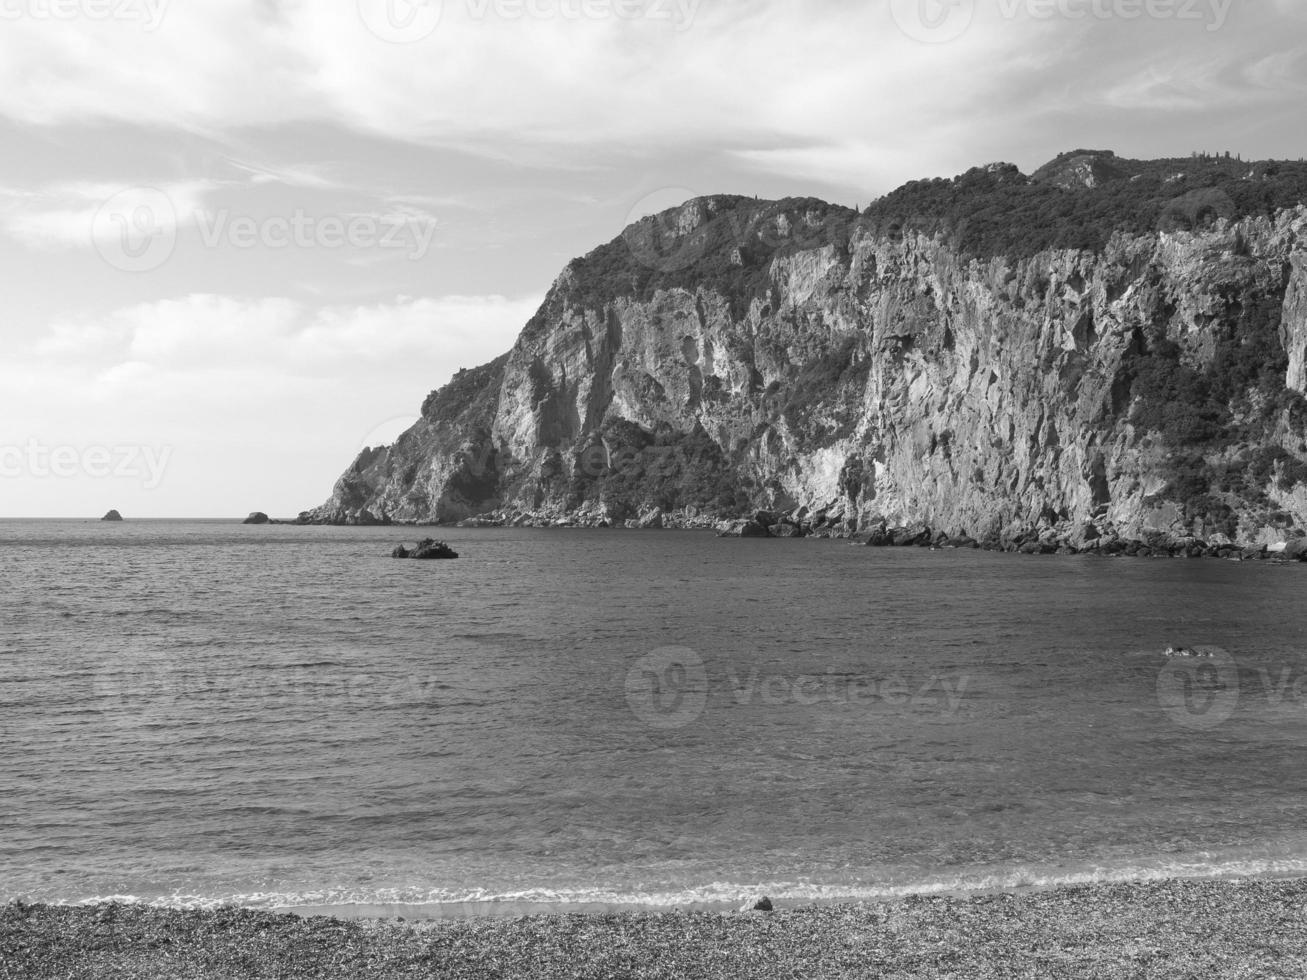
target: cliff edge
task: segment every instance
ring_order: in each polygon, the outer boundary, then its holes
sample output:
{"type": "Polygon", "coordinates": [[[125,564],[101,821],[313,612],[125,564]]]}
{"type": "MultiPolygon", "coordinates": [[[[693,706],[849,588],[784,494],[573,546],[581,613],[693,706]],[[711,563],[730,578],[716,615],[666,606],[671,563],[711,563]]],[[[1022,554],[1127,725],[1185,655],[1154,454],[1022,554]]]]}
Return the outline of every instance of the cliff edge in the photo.
{"type": "Polygon", "coordinates": [[[1307,512],[1307,167],[1222,160],[1128,162],[1101,151],[1075,151],[1028,177],[1009,164],[979,168],[952,180],[910,183],[860,213],[812,199],[701,198],[634,224],[613,241],[568,264],[507,355],[463,373],[426,399],[420,420],[392,446],[366,449],[338,481],[330,499],[300,520],[331,523],[502,521],[538,523],[709,523],[767,509],[836,534],[886,524],[926,527],[983,542],[1012,542],[1025,536],[1171,538],[1256,546],[1303,534],[1307,512]]]}

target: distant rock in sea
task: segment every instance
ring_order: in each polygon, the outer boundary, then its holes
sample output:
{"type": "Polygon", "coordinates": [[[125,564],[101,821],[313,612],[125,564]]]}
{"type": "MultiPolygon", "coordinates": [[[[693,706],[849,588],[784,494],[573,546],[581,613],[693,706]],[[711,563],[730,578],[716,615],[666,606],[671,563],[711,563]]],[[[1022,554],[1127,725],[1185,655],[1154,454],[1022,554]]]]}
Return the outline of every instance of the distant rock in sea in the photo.
{"type": "Polygon", "coordinates": [[[418,543],[415,549],[409,550],[402,544],[397,546],[392,552],[392,558],[425,560],[442,559],[456,559],[460,556],[444,542],[432,540],[428,538],[418,543]]]}
{"type": "Polygon", "coordinates": [[[270,517],[265,513],[256,511],[249,514],[242,523],[248,525],[260,525],[270,523],[270,517]]]}
{"type": "Polygon", "coordinates": [[[121,522],[124,520],[121,514],[115,509],[110,509],[101,519],[102,521],[111,522],[121,522]]]}

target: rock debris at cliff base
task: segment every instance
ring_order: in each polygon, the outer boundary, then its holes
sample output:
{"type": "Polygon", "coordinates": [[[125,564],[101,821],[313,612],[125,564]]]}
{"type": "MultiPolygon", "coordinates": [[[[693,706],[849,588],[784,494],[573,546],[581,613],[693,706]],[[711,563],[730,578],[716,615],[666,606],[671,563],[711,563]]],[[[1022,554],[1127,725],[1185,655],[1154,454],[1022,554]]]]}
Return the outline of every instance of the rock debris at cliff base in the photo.
{"type": "Polygon", "coordinates": [[[1301,880],[1190,881],[1087,886],[969,898],[911,898],[887,904],[790,908],[780,901],[775,912],[682,912],[453,920],[406,924],[310,919],[247,910],[181,911],[114,905],[63,907],[9,905],[0,910],[0,978],[132,978],[138,980],[221,977],[344,980],[439,977],[484,980],[660,978],[851,978],[872,976],[998,978],[1021,976],[1072,978],[1255,978],[1307,975],[1307,883],[1301,880]]]}

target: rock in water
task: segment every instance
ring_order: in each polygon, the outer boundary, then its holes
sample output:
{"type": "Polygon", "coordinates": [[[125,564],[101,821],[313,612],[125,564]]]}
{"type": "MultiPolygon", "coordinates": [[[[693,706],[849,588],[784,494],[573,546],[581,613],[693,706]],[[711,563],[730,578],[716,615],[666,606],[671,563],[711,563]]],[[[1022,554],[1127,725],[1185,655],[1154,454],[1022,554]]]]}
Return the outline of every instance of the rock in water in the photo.
{"type": "Polygon", "coordinates": [[[892,544],[892,540],[889,532],[884,525],[879,525],[870,531],[867,538],[866,545],[870,547],[886,547],[892,544]]]}
{"type": "Polygon", "coordinates": [[[270,523],[270,519],[266,513],[260,512],[252,512],[242,523],[248,525],[261,525],[270,523]]]}
{"type": "Polygon", "coordinates": [[[1307,538],[1299,538],[1290,541],[1287,543],[1283,552],[1283,558],[1293,560],[1307,560],[1307,538]]]}
{"type": "Polygon", "coordinates": [[[438,541],[429,538],[423,540],[411,551],[402,544],[396,547],[392,552],[392,558],[408,558],[422,560],[455,559],[460,556],[444,542],[438,541]]]}
{"type": "Polygon", "coordinates": [[[116,509],[112,509],[101,518],[102,521],[111,522],[120,522],[124,520],[120,513],[116,509]]]}
{"type": "Polygon", "coordinates": [[[753,910],[757,911],[770,912],[775,910],[771,901],[768,897],[764,897],[753,906],[753,910]]]}

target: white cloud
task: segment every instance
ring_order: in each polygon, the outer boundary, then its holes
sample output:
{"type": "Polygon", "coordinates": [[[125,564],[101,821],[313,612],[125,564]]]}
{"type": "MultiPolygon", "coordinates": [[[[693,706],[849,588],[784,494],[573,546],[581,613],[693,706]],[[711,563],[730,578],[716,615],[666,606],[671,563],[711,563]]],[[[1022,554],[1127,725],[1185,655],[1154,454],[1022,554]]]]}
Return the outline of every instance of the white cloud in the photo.
{"type": "MultiPolygon", "coordinates": [[[[213,134],[303,122],[345,127],[387,139],[474,149],[492,159],[567,167],[589,158],[580,147],[733,149],[753,167],[791,176],[867,184],[936,170],[941,152],[969,161],[968,147],[1026,140],[1031,120],[1057,92],[1064,127],[1079,107],[1141,111],[1239,103],[1261,82],[1264,94],[1287,96],[1278,85],[1301,75],[1301,61],[1267,51],[1285,37],[1283,21],[1301,17],[1297,2],[1240,6],[1217,33],[1178,17],[1159,20],[1029,15],[1030,4],[978,4],[973,19],[948,43],[922,43],[896,22],[889,3],[848,4],[825,0],[723,0],[686,6],[688,20],[507,16],[499,0],[445,0],[431,34],[409,44],[386,42],[370,32],[354,0],[234,4],[219,0],[189,0],[168,6],[156,31],[129,20],[12,21],[0,33],[0,115],[41,124],[105,121],[213,134]],[[1258,64],[1240,85],[1225,77],[1223,65],[1258,64]]],[[[327,169],[248,165],[254,180],[321,189],[333,186],[327,169]]],[[[64,234],[74,216],[53,213],[17,226],[27,239],[64,234]]],[[[522,9],[562,10],[553,0],[536,0],[522,9]]]]}
{"type": "MultiPolygon", "coordinates": [[[[39,342],[0,365],[0,445],[24,446],[34,440],[44,446],[142,446],[174,448],[166,480],[147,495],[138,487],[119,488],[137,516],[225,514],[255,508],[291,515],[326,498],[334,480],[362,445],[390,437],[415,416],[425,395],[461,368],[479,365],[508,350],[541,297],[465,296],[401,298],[383,305],[314,307],[280,297],[247,299],[205,294],[139,304],[100,317],[68,318],[52,324],[39,342]]],[[[100,502],[109,487],[92,479],[52,481],[34,478],[5,480],[6,513],[34,515],[100,511],[118,504],[100,502]]]]}
{"type": "Polygon", "coordinates": [[[191,221],[200,210],[204,193],[216,186],[208,182],[184,181],[152,186],[83,182],[50,185],[30,190],[0,189],[0,230],[23,245],[46,249],[90,246],[126,234],[173,233],[181,223],[191,221]]]}
{"type": "MultiPolygon", "coordinates": [[[[170,7],[157,31],[98,21],[16,23],[0,37],[0,113],[28,122],[51,123],[101,119],[208,132],[302,120],[342,122],[358,130],[406,140],[482,147],[496,157],[513,156],[509,143],[688,145],[708,139],[737,146],[896,144],[968,112],[1038,26],[978,23],[956,44],[924,47],[901,32],[883,5],[762,2],[701,4],[687,26],[655,20],[477,17],[474,0],[446,0],[439,24],[429,37],[412,44],[386,44],[368,31],[353,2],[280,4],[273,18],[263,5],[190,0],[170,7]]],[[[282,174],[277,179],[325,180],[320,174],[282,174]]]]}
{"type": "Polygon", "coordinates": [[[222,295],[196,294],[177,299],[151,301],[98,317],[56,321],[35,347],[39,357],[95,364],[129,364],[151,370],[180,370],[199,373],[234,368],[281,375],[316,374],[347,368],[359,376],[378,371],[433,378],[443,370],[472,366],[507,350],[541,301],[540,297],[456,296],[399,300],[381,305],[310,307],[291,299],[275,297],[246,300],[222,295]]]}

